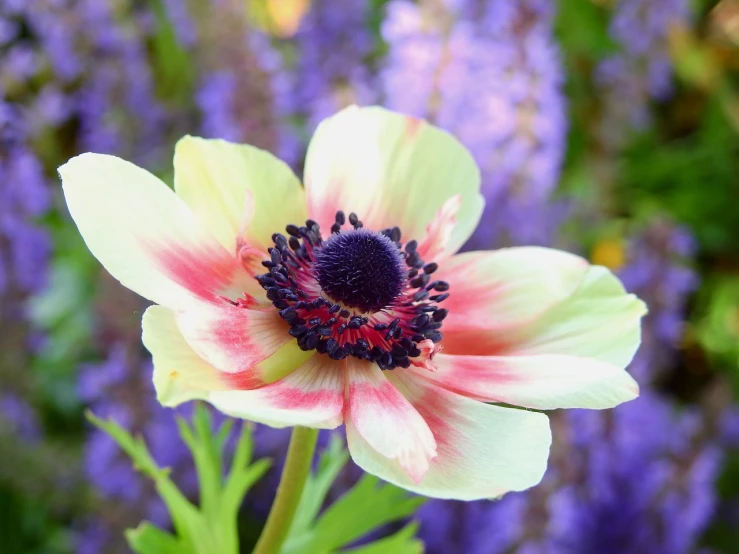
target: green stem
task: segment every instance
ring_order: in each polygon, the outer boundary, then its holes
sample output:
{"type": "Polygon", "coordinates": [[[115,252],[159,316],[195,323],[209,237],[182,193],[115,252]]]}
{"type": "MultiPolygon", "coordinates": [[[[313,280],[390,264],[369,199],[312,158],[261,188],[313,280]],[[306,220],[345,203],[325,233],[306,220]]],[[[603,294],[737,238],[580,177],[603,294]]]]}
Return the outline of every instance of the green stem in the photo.
{"type": "Polygon", "coordinates": [[[279,554],[282,546],[287,537],[299,504],[306,480],[309,474],[318,434],[318,430],[304,427],[295,427],[292,433],[285,463],[276,495],[264,528],[252,554],[279,554]]]}

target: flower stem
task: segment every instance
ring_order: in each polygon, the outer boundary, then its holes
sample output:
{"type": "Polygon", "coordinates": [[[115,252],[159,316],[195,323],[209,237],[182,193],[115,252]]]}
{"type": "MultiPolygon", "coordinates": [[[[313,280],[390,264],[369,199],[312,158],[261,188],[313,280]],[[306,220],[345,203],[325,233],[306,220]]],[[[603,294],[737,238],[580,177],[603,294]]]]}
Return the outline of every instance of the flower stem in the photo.
{"type": "Polygon", "coordinates": [[[285,463],[276,495],[264,528],[252,554],[279,554],[282,546],[287,537],[299,504],[306,480],[309,474],[318,434],[318,430],[304,427],[295,427],[292,432],[285,463]]]}

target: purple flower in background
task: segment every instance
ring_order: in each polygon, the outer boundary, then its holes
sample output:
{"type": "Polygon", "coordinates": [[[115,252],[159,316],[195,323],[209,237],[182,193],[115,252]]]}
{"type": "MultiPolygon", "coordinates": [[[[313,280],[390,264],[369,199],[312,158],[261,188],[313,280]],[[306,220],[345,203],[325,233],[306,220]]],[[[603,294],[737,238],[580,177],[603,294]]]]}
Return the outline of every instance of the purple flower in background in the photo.
{"type": "Polygon", "coordinates": [[[0,398],[0,427],[3,431],[7,430],[12,432],[23,441],[33,443],[38,441],[41,437],[41,425],[33,408],[26,402],[18,396],[5,392],[0,398]]]}
{"type": "Polygon", "coordinates": [[[78,31],[78,55],[86,67],[85,78],[76,96],[76,108],[80,123],[80,150],[120,154],[124,153],[143,164],[155,164],[162,160],[164,144],[163,138],[166,110],[155,97],[151,67],[146,44],[152,29],[150,13],[128,6],[128,20],[115,17],[112,6],[105,2],[84,0],[68,11],[68,25],[78,31]]]}
{"type": "Polygon", "coordinates": [[[576,552],[586,554],[645,552],[660,554],[679,554],[693,551],[713,512],[716,500],[713,486],[718,475],[722,455],[708,421],[697,410],[678,411],[664,398],[648,393],[607,413],[574,410],[560,416],[554,423],[558,428],[549,471],[541,486],[525,493],[511,494],[498,501],[486,501],[467,504],[436,501],[428,502],[420,512],[422,537],[426,540],[428,553],[462,551],[471,554],[492,554],[510,552],[561,554],[576,552]]]}
{"type": "Polygon", "coordinates": [[[265,36],[251,24],[241,3],[228,0],[212,0],[200,7],[206,12],[195,18],[198,41],[191,49],[200,70],[196,100],[201,116],[201,134],[210,138],[221,138],[234,142],[248,142],[281,155],[293,152],[291,133],[282,123],[285,113],[285,77],[282,60],[265,36]]]}
{"type": "Polygon", "coordinates": [[[655,219],[641,233],[631,240],[627,250],[627,264],[619,272],[626,288],[645,300],[649,309],[643,328],[642,344],[630,368],[631,372],[640,383],[649,383],[673,361],[682,336],[686,305],[689,295],[695,291],[698,285],[698,277],[686,262],[696,251],[693,237],[688,230],[665,219],[655,219]]]}
{"type": "Polygon", "coordinates": [[[650,100],[664,100],[671,91],[672,68],[668,50],[668,35],[673,26],[687,25],[691,17],[689,2],[685,0],[619,0],[615,5],[615,10],[610,27],[611,38],[619,45],[620,51],[601,62],[596,71],[596,80],[603,93],[604,112],[599,133],[605,145],[611,148],[619,148],[631,132],[643,129],[650,121],[650,100]]]}
{"type": "Polygon", "coordinates": [[[49,235],[33,220],[45,214],[49,207],[50,197],[45,174],[38,159],[27,146],[28,131],[19,106],[0,101],[0,196],[0,240],[0,263],[0,297],[4,292],[9,296],[5,303],[10,309],[10,297],[18,298],[40,290],[46,284],[47,262],[50,251],[49,235]]]}
{"type": "MultiPolygon", "coordinates": [[[[174,478],[185,494],[194,495],[197,490],[197,479],[189,452],[179,436],[174,412],[159,405],[150,384],[151,363],[138,361],[122,343],[111,347],[109,357],[101,363],[85,365],[80,372],[79,395],[97,416],[112,419],[129,430],[143,435],[155,460],[162,466],[172,468],[174,478]]],[[[103,537],[113,537],[106,541],[106,552],[123,547],[122,530],[127,527],[135,527],[143,518],[165,528],[169,523],[169,515],[148,479],[135,471],[130,460],[110,436],[96,428],[90,428],[84,452],[84,470],[89,481],[110,508],[100,517],[87,521],[76,536],[80,551],[94,551],[94,546],[103,537]]],[[[182,415],[189,413],[187,409],[177,411],[182,415]]]]}
{"type": "Polygon", "coordinates": [[[483,193],[487,200],[481,225],[467,246],[471,248],[489,248],[508,243],[551,244],[553,231],[562,214],[559,208],[552,209],[550,198],[557,182],[565,147],[566,118],[562,84],[562,67],[552,33],[553,6],[550,2],[534,0],[493,0],[489,2],[447,1],[443,10],[428,4],[417,5],[403,0],[395,0],[389,4],[382,35],[391,46],[382,76],[388,107],[431,119],[457,136],[473,153],[483,173],[483,193]]]}
{"type": "Polygon", "coordinates": [[[288,113],[307,118],[306,132],[311,133],[320,121],[346,106],[352,104],[366,105],[373,102],[376,98],[373,80],[368,64],[370,54],[373,48],[373,41],[368,20],[370,3],[363,0],[325,0],[314,3],[302,20],[293,41],[295,49],[296,61],[289,74],[291,80],[288,113]]]}

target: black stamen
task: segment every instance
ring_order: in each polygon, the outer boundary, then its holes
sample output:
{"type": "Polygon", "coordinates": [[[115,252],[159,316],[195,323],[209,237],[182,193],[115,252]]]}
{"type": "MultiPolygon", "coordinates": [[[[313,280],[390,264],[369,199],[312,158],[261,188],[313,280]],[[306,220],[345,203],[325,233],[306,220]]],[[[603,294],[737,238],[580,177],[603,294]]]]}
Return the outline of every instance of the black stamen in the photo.
{"type": "Polygon", "coordinates": [[[423,340],[440,341],[442,323],[449,311],[439,307],[438,303],[448,298],[449,283],[429,278],[440,267],[433,262],[427,264],[422,260],[415,240],[402,244],[400,227],[393,227],[374,232],[365,230],[356,213],[350,213],[348,219],[342,211],[337,211],[331,227],[331,236],[324,240],[317,222],[308,218],[304,226],[286,225],[286,236],[276,232],[272,237],[275,246],[268,249],[269,258],[260,262],[269,272],[255,277],[288,326],[288,331],[303,351],[315,350],[338,361],[350,356],[371,361],[384,370],[410,367],[412,358],[422,355],[418,343],[423,340]],[[381,313],[394,319],[389,323],[378,323],[374,318],[381,313]],[[354,228],[341,231],[347,220],[354,228]],[[321,289],[317,294],[313,288],[316,281],[321,289]],[[433,291],[443,293],[430,296],[433,291]]]}

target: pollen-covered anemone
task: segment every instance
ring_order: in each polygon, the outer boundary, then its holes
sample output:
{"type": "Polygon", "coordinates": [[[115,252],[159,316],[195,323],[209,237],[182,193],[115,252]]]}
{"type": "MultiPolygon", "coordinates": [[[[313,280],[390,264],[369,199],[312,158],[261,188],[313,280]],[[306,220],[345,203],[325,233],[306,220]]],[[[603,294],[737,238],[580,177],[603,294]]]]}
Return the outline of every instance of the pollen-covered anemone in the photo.
{"type": "Polygon", "coordinates": [[[83,153],[60,168],[67,205],[90,250],[120,282],[155,303],[143,316],[143,342],[153,355],[155,386],[160,403],[171,407],[192,399],[204,399],[226,414],[276,426],[346,427],[349,450],[357,465],[385,480],[428,496],[469,500],[492,497],[538,484],[545,470],[551,438],[547,415],[527,409],[608,408],[635,397],[639,389],[625,369],[639,343],[643,303],[628,293],[609,271],[563,251],[531,247],[455,254],[473,232],[483,210],[479,171],[471,155],[455,138],[425,122],[379,108],[350,107],[321,123],[308,149],[303,187],[290,169],[267,152],[245,145],[185,136],[176,146],[174,192],[149,172],[113,156],[83,153]]]}

